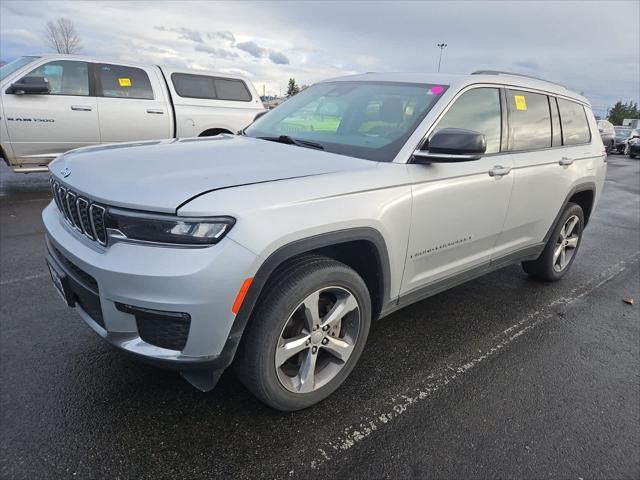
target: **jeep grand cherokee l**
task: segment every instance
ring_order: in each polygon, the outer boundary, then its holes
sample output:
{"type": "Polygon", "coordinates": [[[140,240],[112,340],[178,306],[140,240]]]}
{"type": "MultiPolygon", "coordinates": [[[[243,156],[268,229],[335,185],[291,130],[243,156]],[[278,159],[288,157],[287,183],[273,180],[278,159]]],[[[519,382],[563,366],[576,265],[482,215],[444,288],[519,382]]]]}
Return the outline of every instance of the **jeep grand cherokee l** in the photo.
{"type": "Polygon", "coordinates": [[[261,400],[279,410],[295,410],[310,406],[331,394],[345,381],[363,351],[371,322],[414,302],[498,268],[521,261],[528,275],[547,282],[561,279],[575,260],[583,233],[601,193],[606,171],[606,157],[592,110],[584,98],[554,83],[490,70],[469,75],[367,74],[328,80],[308,88],[254,122],[240,134],[93,147],[68,152],[50,164],[53,200],[43,212],[51,276],[62,297],[105,341],[145,362],[174,369],[203,392],[214,387],[222,371],[233,364],[240,380],[261,400]]]}

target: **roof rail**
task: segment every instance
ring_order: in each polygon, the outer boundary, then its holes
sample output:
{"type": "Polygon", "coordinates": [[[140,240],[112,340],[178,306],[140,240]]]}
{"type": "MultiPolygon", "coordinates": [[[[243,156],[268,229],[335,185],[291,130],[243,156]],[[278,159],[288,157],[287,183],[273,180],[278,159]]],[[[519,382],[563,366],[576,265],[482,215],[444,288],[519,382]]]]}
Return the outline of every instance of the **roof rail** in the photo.
{"type": "Polygon", "coordinates": [[[471,75],[507,75],[527,78],[542,81],[560,86],[566,89],[568,88],[566,86],[559,83],[547,80],[539,77],[518,73],[504,71],[492,70],[478,70],[471,73],[471,75]]]}

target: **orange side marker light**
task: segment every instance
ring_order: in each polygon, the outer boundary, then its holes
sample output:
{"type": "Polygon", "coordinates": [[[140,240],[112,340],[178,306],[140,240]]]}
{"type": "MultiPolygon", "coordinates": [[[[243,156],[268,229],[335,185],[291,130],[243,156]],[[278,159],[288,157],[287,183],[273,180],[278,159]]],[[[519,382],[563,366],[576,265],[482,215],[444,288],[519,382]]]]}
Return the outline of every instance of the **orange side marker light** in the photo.
{"type": "Polygon", "coordinates": [[[249,278],[245,279],[240,288],[237,295],[232,307],[231,310],[234,315],[237,315],[241,307],[246,295],[253,280],[253,276],[249,278]]]}

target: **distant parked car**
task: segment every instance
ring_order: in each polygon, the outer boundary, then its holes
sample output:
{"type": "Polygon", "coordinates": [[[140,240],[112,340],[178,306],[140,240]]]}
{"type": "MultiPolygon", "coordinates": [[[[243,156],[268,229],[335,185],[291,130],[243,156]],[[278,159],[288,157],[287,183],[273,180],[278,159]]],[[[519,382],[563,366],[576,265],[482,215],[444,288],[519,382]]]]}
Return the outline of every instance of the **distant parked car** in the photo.
{"type": "Polygon", "coordinates": [[[0,68],[0,144],[2,157],[16,172],[46,171],[48,163],[61,153],[75,148],[102,143],[151,140],[181,137],[213,136],[222,133],[235,133],[252,122],[257,113],[265,110],[254,87],[249,80],[238,75],[186,70],[101,60],[70,55],[24,56],[0,68]]]}
{"type": "Polygon", "coordinates": [[[614,126],[615,134],[615,138],[614,151],[623,154],[626,148],[628,138],[632,130],[631,128],[622,126],[614,126]]]}
{"type": "Polygon", "coordinates": [[[626,147],[625,154],[628,154],[630,158],[635,158],[636,156],[640,156],[640,130],[635,129],[631,131],[631,132],[628,138],[626,147]]]}
{"type": "Polygon", "coordinates": [[[606,120],[598,120],[597,123],[599,132],[603,143],[607,152],[613,151],[615,144],[615,132],[613,124],[606,120]]]}

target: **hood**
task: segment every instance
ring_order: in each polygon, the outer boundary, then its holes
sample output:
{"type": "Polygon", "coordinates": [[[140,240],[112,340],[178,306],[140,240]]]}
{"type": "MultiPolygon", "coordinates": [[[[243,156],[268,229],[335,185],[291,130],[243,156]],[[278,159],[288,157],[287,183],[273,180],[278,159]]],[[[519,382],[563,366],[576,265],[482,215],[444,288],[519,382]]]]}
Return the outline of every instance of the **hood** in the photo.
{"type": "Polygon", "coordinates": [[[114,206],[160,212],[174,213],[179,206],[202,193],[232,187],[372,167],[374,162],[286,144],[240,136],[223,135],[214,137],[179,139],[122,144],[105,145],[74,150],[63,155],[50,164],[49,168],[53,175],[79,193],[99,202],[114,206]]]}

